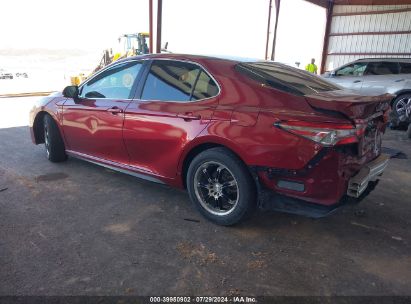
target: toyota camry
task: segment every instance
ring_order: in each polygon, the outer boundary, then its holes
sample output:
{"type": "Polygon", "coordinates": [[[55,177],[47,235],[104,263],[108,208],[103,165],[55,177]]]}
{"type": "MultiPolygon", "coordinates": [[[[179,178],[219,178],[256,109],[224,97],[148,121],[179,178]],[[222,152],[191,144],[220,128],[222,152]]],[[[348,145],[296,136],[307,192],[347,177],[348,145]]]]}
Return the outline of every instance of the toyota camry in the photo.
{"type": "Polygon", "coordinates": [[[34,144],[44,144],[47,157],[51,162],[61,162],[71,156],[158,183],[162,183],[187,190],[190,199],[204,217],[220,225],[232,225],[250,216],[255,209],[269,207],[278,210],[316,217],[328,215],[349,200],[359,201],[373,189],[388,163],[388,157],[381,153],[381,138],[387,123],[391,95],[369,96],[365,97],[346,90],[321,78],[283,64],[267,61],[239,61],[202,56],[169,54],[158,54],[133,57],[115,62],[90,77],[79,86],[71,86],[39,101],[31,112],[30,123],[31,134],[34,144]]]}

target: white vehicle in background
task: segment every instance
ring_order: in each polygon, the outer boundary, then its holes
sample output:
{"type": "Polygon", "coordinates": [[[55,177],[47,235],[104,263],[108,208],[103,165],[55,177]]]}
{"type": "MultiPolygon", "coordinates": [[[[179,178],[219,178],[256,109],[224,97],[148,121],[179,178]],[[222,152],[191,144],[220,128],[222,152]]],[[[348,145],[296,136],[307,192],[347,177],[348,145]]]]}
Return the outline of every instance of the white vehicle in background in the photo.
{"type": "Polygon", "coordinates": [[[396,127],[409,124],[411,121],[411,59],[401,58],[371,58],[367,59],[360,59],[342,66],[330,72],[327,72],[323,75],[327,80],[349,89],[358,91],[364,95],[378,95],[388,93],[395,95],[391,103],[392,110],[391,117],[391,126],[396,127]]]}
{"type": "Polygon", "coordinates": [[[5,72],[3,69],[0,69],[0,79],[12,79],[14,78],[12,73],[5,72]]]}
{"type": "Polygon", "coordinates": [[[19,72],[15,74],[17,76],[15,77],[22,78],[28,78],[28,74],[26,72],[20,73],[22,72],[19,72]]]}

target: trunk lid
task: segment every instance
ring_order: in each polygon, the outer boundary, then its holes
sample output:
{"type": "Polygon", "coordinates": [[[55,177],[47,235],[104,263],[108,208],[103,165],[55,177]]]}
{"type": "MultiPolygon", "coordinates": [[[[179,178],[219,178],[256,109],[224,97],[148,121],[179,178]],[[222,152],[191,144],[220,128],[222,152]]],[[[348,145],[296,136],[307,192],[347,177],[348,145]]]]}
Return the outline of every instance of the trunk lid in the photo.
{"type": "Polygon", "coordinates": [[[310,106],[317,110],[338,112],[344,115],[352,121],[359,119],[366,119],[376,114],[382,114],[390,108],[390,102],[393,98],[393,95],[389,94],[374,96],[363,96],[352,91],[342,90],[337,91],[327,91],[305,96],[306,99],[310,106]]]}

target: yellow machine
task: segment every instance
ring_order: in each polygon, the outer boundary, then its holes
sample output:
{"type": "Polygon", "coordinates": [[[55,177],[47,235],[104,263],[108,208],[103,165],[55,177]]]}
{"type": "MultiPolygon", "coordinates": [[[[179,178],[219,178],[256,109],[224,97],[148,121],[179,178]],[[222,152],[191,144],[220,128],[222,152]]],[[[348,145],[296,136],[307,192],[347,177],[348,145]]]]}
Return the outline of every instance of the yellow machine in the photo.
{"type": "MultiPolygon", "coordinates": [[[[149,49],[147,44],[147,40],[149,37],[149,33],[141,32],[142,33],[129,34],[125,34],[119,37],[117,46],[115,46],[113,52],[113,48],[107,49],[103,51],[103,55],[98,66],[93,70],[92,74],[96,72],[114,61],[132,56],[144,54],[149,54],[149,49]]],[[[88,78],[83,74],[79,74],[71,77],[71,85],[78,85],[82,82],[88,78]]]]}

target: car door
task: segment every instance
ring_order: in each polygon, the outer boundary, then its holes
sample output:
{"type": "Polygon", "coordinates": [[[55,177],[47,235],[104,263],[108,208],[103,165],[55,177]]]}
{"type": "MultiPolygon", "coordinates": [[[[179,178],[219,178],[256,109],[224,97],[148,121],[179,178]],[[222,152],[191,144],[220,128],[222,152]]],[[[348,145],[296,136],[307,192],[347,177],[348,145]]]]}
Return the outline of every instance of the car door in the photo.
{"type": "Polygon", "coordinates": [[[361,94],[368,95],[377,95],[387,93],[387,89],[395,84],[395,82],[398,78],[399,70],[399,66],[398,62],[393,62],[375,61],[368,64],[364,74],[363,80],[363,84],[361,90],[361,94]]]}
{"type": "Polygon", "coordinates": [[[344,66],[336,70],[333,77],[332,76],[332,81],[348,89],[360,91],[361,90],[364,72],[367,66],[367,62],[362,61],[360,62],[355,62],[344,66]]]}
{"type": "Polygon", "coordinates": [[[334,74],[330,80],[346,88],[354,90],[361,90],[362,84],[362,77],[367,65],[367,62],[357,62],[344,66],[336,70],[334,74]]]}
{"type": "Polygon", "coordinates": [[[129,159],[122,136],[122,131],[124,120],[124,111],[130,102],[136,88],[139,73],[141,69],[142,63],[138,61],[128,61],[123,63],[119,63],[109,67],[87,81],[79,88],[79,97],[76,99],[69,99],[64,103],[63,112],[63,130],[68,147],[69,152],[84,154],[90,156],[125,164],[128,163],[129,159]]]}
{"type": "Polygon", "coordinates": [[[177,164],[183,148],[186,144],[197,136],[208,124],[217,105],[219,88],[215,80],[202,67],[197,64],[189,62],[172,60],[154,60],[146,70],[145,75],[137,94],[137,98],[130,103],[125,112],[125,119],[123,133],[124,139],[130,158],[130,164],[139,169],[161,177],[174,178],[176,173],[177,164]]]}

